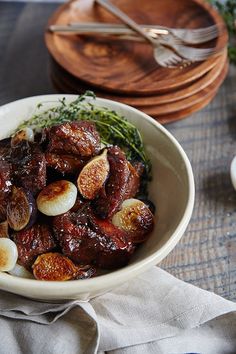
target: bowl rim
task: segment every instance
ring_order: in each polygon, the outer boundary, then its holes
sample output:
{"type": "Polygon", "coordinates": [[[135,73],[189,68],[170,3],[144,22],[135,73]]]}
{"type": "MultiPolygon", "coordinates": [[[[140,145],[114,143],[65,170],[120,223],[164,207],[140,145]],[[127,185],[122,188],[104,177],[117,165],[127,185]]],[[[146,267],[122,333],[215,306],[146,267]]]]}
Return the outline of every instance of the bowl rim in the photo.
{"type": "MultiPolygon", "coordinates": [[[[53,295],[52,291],[57,293],[60,296],[57,291],[61,291],[65,294],[67,289],[69,293],[79,293],[91,291],[101,288],[101,284],[105,282],[112,288],[122,280],[124,282],[132,277],[132,273],[140,274],[163,259],[176,245],[182,236],[190,220],[193,210],[195,195],[195,186],[192,168],[189,160],[185,152],[180,144],[172,134],[164,127],[162,125],[146,114],[132,107],[122,103],[97,97],[94,102],[104,103],[105,106],[110,103],[114,106],[114,110],[118,107],[123,108],[139,115],[153,125],[154,128],[159,130],[174,144],[182,158],[185,165],[188,182],[188,199],[185,210],[177,227],[165,244],[161,248],[142,260],[141,260],[134,264],[129,264],[126,266],[117,270],[113,270],[109,273],[92,278],[75,280],[69,282],[53,281],[44,281],[33,279],[22,278],[8,274],[4,272],[0,272],[0,288],[4,287],[11,289],[18,288],[27,287],[27,292],[30,288],[35,291],[39,291],[39,297],[41,291],[46,294],[48,289],[50,295],[53,295]]],[[[17,103],[27,103],[34,100],[39,100],[53,98],[60,99],[64,97],[69,100],[77,99],[78,95],[70,94],[48,94],[44,95],[40,95],[32,96],[16,100],[0,106],[0,111],[9,107],[17,103]]],[[[88,97],[89,101],[92,97],[88,97]]]]}

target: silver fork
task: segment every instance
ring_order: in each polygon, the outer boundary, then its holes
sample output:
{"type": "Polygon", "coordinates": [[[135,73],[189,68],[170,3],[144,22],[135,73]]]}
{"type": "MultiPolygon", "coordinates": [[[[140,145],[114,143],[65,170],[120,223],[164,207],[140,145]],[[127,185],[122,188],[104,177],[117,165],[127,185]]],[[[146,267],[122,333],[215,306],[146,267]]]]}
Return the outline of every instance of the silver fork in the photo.
{"type": "MultiPolygon", "coordinates": [[[[182,57],[191,61],[201,61],[206,59],[210,56],[222,53],[217,51],[213,48],[205,48],[203,49],[199,48],[187,47],[186,45],[182,45],[182,40],[174,36],[170,33],[164,35],[163,32],[157,34],[155,30],[151,29],[144,28],[144,31],[150,36],[155,39],[156,42],[163,45],[168,46],[173,49],[182,57]]],[[[113,35],[116,39],[125,40],[141,41],[142,42],[146,40],[143,37],[137,36],[134,31],[130,30],[127,28],[120,28],[114,29],[106,26],[97,28],[96,26],[89,27],[82,25],[82,27],[79,25],[64,25],[53,25],[48,28],[54,32],[69,32],[83,34],[98,34],[104,37],[108,35],[113,35]]],[[[188,64],[185,60],[184,65],[188,64]]],[[[162,58],[163,56],[163,50],[162,52],[162,58]]]]}
{"type": "MultiPolygon", "coordinates": [[[[170,44],[170,45],[180,56],[193,62],[206,60],[210,57],[216,56],[222,54],[222,53],[224,49],[220,50],[213,48],[198,48],[188,47],[184,45],[175,43],[170,44]]],[[[165,41],[165,40],[160,40],[160,43],[165,44],[169,43],[165,41]]]]}
{"type": "Polygon", "coordinates": [[[221,54],[223,52],[224,48],[220,50],[213,47],[211,48],[197,48],[184,45],[179,41],[169,35],[165,36],[157,37],[157,40],[163,45],[168,45],[173,49],[181,56],[186,59],[193,61],[191,62],[198,61],[202,61],[207,59],[207,58],[221,54]]]}
{"type": "Polygon", "coordinates": [[[102,6],[117,17],[124,23],[130,27],[145,39],[152,44],[153,48],[153,55],[156,61],[160,66],[172,68],[178,66],[183,65],[184,59],[178,55],[172,50],[164,46],[158,41],[153,38],[146,33],[138,24],[125,14],[121,10],[117,8],[112,4],[106,1],[102,0],[95,0],[98,4],[102,6]]]}
{"type": "MultiPolygon", "coordinates": [[[[215,50],[215,48],[197,48],[184,45],[181,44],[181,40],[179,39],[174,38],[170,35],[169,35],[162,37],[157,37],[152,34],[152,37],[155,38],[154,40],[161,44],[165,46],[168,46],[176,51],[182,58],[186,59],[187,60],[182,62],[185,63],[190,61],[191,62],[202,61],[210,57],[222,54],[223,50],[215,50]]],[[[116,35],[116,37],[115,38],[123,40],[129,40],[142,42],[146,41],[142,38],[134,35],[116,35]]]]}
{"type": "MultiPolygon", "coordinates": [[[[178,38],[182,41],[187,44],[199,44],[207,42],[218,37],[222,29],[215,25],[203,28],[195,29],[188,29],[172,28],[156,25],[140,25],[143,29],[147,31],[156,35],[162,35],[164,36],[170,34],[178,38]]],[[[102,32],[100,33],[122,34],[134,34],[134,31],[121,24],[103,23],[96,22],[80,23],[72,22],[67,26],[53,25],[49,28],[53,31],[59,31],[64,29],[69,31],[73,29],[84,31],[93,31],[97,33],[102,32]]]]}
{"type": "MultiPolygon", "coordinates": [[[[103,36],[104,37],[112,35],[119,40],[129,40],[142,42],[146,40],[141,37],[135,35],[131,35],[135,32],[130,32],[131,34],[126,34],[125,35],[126,31],[117,32],[111,31],[98,31],[85,28],[81,29],[81,28],[77,29],[76,27],[67,25],[50,25],[49,30],[53,32],[69,32],[75,34],[93,34],[95,33],[103,36]]],[[[172,50],[165,47],[160,44],[158,47],[158,60],[155,58],[159,65],[163,67],[174,68],[177,66],[186,66],[191,64],[191,61],[184,59],[178,55],[172,50]]],[[[174,44],[179,44],[181,40],[173,37],[174,44]]],[[[152,37],[157,37],[153,33],[149,33],[153,36],[152,37]]],[[[155,43],[157,40],[155,38],[155,43]]]]}
{"type": "MultiPolygon", "coordinates": [[[[185,66],[197,61],[202,61],[210,57],[221,54],[223,51],[217,51],[213,48],[203,48],[205,49],[200,48],[188,47],[180,43],[182,43],[180,39],[171,37],[170,35],[163,37],[157,37],[152,34],[152,37],[159,43],[165,46],[165,50],[167,50],[166,45],[173,49],[181,56],[181,60],[175,63],[181,63],[185,66]]],[[[144,38],[133,35],[120,34],[113,37],[120,40],[128,40],[132,41],[145,42],[144,38]]],[[[162,54],[163,57],[164,50],[162,54]]],[[[102,35],[105,36],[107,35],[102,35]]]]}

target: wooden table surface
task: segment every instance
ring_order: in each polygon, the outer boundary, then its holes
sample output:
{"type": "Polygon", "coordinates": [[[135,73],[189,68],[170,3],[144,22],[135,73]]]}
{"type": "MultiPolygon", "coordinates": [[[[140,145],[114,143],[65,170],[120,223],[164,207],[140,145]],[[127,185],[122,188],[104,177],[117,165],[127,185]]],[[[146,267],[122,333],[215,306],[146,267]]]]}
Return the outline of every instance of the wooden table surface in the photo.
{"type": "MultiPolygon", "coordinates": [[[[170,124],[165,127],[178,139],[185,150],[192,164],[195,177],[196,189],[196,199],[193,215],[188,228],[181,240],[172,252],[159,264],[162,268],[179,278],[232,300],[236,300],[236,193],[233,189],[230,180],[229,171],[230,163],[236,151],[236,68],[231,67],[228,76],[214,100],[203,110],[182,121],[170,124]]],[[[0,105],[20,98],[42,94],[55,93],[49,77],[49,57],[44,44],[43,33],[48,18],[57,7],[58,3],[40,3],[0,2],[0,105]]]]}

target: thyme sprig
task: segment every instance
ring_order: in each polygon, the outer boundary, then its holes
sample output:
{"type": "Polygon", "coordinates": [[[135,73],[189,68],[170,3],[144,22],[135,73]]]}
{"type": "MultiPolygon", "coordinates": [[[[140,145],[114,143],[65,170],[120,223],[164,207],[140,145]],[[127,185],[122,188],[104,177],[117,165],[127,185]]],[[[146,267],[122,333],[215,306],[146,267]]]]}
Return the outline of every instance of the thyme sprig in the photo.
{"type": "Polygon", "coordinates": [[[228,0],[224,1],[214,0],[209,0],[211,4],[215,6],[218,10],[222,16],[224,20],[228,30],[229,36],[228,55],[231,62],[235,65],[236,65],[236,0],[228,0]]]}
{"type": "Polygon", "coordinates": [[[95,123],[97,129],[100,134],[102,143],[107,146],[110,145],[119,145],[125,152],[128,160],[137,160],[142,161],[145,167],[145,179],[150,179],[151,166],[150,161],[147,157],[145,151],[141,135],[137,128],[116,112],[107,108],[98,106],[92,102],[95,97],[94,93],[90,91],[86,91],[85,94],[78,96],[75,100],[68,104],[65,98],[60,99],[54,107],[42,111],[44,103],[40,103],[37,107],[41,111],[35,113],[30,119],[22,123],[17,129],[22,129],[28,126],[37,131],[47,127],[77,120],[87,120],[95,123]],[[91,98],[90,100],[86,100],[87,96],[91,98]]]}

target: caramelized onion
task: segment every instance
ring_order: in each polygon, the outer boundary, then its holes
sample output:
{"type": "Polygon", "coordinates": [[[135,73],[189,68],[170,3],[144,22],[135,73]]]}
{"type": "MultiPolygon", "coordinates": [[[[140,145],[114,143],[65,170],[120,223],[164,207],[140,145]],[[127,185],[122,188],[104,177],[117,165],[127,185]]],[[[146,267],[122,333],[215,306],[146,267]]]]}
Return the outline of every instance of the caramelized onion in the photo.
{"type": "Polygon", "coordinates": [[[147,205],[141,201],[137,199],[131,198],[133,199],[128,199],[123,202],[121,206],[121,210],[115,214],[112,219],[112,223],[119,228],[127,232],[127,234],[132,242],[137,243],[142,242],[146,239],[146,235],[152,231],[154,225],[154,221],[153,216],[147,205]]]}
{"type": "Polygon", "coordinates": [[[44,214],[50,216],[54,216],[62,214],[66,212],[71,209],[74,205],[76,201],[77,195],[77,188],[72,182],[64,180],[60,180],[52,183],[45,187],[39,194],[37,198],[37,206],[40,211],[44,214]]]}
{"type": "Polygon", "coordinates": [[[18,255],[17,247],[15,243],[11,240],[8,238],[0,238],[0,271],[8,271],[12,270],[15,266],[17,261],[18,255]]]}

